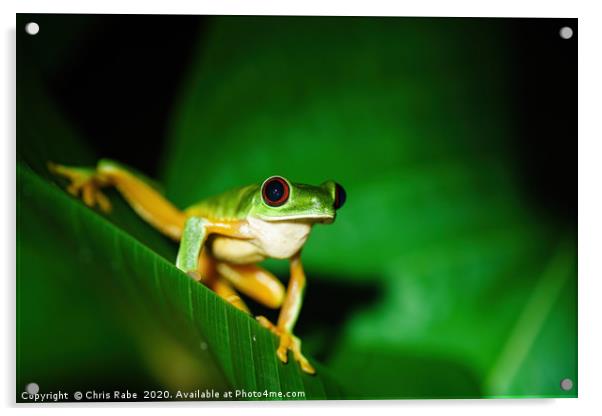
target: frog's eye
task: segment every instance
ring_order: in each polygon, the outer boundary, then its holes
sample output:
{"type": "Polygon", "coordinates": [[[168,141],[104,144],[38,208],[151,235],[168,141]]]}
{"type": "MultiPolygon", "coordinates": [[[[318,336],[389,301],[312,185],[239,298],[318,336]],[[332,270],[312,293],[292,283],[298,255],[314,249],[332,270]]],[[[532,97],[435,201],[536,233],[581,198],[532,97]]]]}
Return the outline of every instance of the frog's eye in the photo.
{"type": "Polygon", "coordinates": [[[335,183],[335,195],[334,208],[337,210],[342,207],[345,203],[346,199],[346,193],[343,187],[337,183],[335,183]]]}
{"type": "Polygon", "coordinates": [[[281,177],[275,176],[267,179],[264,183],[262,187],[262,196],[265,203],[271,206],[275,207],[283,205],[289,198],[290,190],[289,186],[286,180],[281,177]]]}

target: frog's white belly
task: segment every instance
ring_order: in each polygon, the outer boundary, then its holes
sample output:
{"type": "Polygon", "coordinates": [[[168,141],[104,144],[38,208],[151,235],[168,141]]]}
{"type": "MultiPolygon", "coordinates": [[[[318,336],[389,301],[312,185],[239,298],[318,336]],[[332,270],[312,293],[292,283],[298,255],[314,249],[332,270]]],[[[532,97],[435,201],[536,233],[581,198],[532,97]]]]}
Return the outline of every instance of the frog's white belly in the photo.
{"type": "Polygon", "coordinates": [[[285,259],[291,257],[300,250],[308,238],[312,225],[306,222],[296,221],[265,221],[251,216],[248,220],[248,231],[252,238],[248,240],[244,240],[220,236],[214,238],[211,248],[214,257],[220,260],[240,264],[256,263],[267,258],[285,259]]]}

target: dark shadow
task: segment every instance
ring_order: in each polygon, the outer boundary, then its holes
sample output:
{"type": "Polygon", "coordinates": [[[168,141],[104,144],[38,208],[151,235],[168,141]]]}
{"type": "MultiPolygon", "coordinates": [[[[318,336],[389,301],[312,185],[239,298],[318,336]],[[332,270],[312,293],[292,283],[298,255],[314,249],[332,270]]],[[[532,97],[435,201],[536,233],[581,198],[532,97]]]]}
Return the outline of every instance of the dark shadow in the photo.
{"type": "Polygon", "coordinates": [[[17,19],[18,35],[22,37],[18,45],[18,61],[21,66],[28,64],[35,68],[43,84],[56,104],[82,138],[98,155],[123,161],[153,177],[157,176],[166,138],[170,132],[170,120],[183,84],[190,75],[188,71],[199,47],[199,41],[204,36],[207,18],[203,16],[135,15],[79,15],[45,14],[19,14],[17,19]],[[39,22],[41,33],[35,37],[23,33],[25,22],[39,22]]]}
{"type": "Polygon", "coordinates": [[[514,110],[513,117],[517,133],[510,139],[518,169],[520,189],[525,199],[532,203],[540,215],[545,216],[563,225],[575,227],[577,215],[577,92],[577,46],[578,32],[577,19],[511,19],[505,32],[511,47],[510,74],[514,88],[510,90],[514,110]],[[564,25],[572,28],[573,36],[569,39],[563,39],[559,32],[564,25]]]}

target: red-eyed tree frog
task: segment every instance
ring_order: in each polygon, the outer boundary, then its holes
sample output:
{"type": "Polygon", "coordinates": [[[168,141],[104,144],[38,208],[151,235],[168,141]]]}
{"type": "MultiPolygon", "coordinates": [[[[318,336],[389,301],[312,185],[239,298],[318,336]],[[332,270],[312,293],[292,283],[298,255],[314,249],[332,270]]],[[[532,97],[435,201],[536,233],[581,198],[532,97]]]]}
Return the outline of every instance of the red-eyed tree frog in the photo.
{"type": "Polygon", "coordinates": [[[278,336],[280,341],[276,353],[281,362],[287,363],[289,349],[305,373],[314,374],[315,370],[301,352],[301,342],[292,332],[301,308],[306,279],[299,255],[315,223],[333,223],[338,209],[345,203],[346,193],[342,186],[333,181],[327,181],[318,186],[294,183],[281,176],[271,176],[261,183],[240,187],[201,201],[183,210],[178,209],[162,195],[148,178],[114,161],[102,159],[95,168],[69,167],[52,163],[48,164],[50,171],[69,180],[68,191],[75,196],[80,196],[86,205],[92,207],[98,205],[103,212],[111,212],[110,200],[101,192],[101,188],[112,186],[116,188],[138,215],[162,233],[179,242],[176,266],[196,280],[206,285],[231,304],[245,312],[250,313],[239,292],[270,308],[281,309],[276,325],[261,315],[256,318],[260,324],[278,336]],[[267,258],[290,260],[290,278],[287,290],[273,274],[256,264],[267,258]]]}

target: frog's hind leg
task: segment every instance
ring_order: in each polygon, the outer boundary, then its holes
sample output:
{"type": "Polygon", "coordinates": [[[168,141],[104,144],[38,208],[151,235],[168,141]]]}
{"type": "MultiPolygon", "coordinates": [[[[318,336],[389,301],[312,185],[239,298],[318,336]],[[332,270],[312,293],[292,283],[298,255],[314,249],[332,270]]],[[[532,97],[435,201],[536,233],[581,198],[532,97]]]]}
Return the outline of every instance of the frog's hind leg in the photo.
{"type": "Polygon", "coordinates": [[[199,268],[198,266],[199,275],[202,276],[202,282],[229,303],[247,313],[249,313],[249,310],[244,302],[228,282],[218,272],[216,266],[217,263],[214,258],[209,255],[206,250],[202,250],[199,259],[199,268]]]}
{"type": "Polygon", "coordinates": [[[236,265],[223,262],[217,262],[202,252],[200,260],[200,264],[205,264],[198,270],[210,278],[207,281],[207,285],[223,298],[232,304],[245,312],[250,313],[248,308],[237,292],[238,290],[243,294],[267,307],[277,309],[282,305],[284,299],[285,291],[284,287],[280,281],[272,274],[266,270],[256,265],[236,265]]]}
{"type": "Polygon", "coordinates": [[[216,263],[217,272],[226,279],[239,291],[245,295],[267,307],[275,309],[279,308],[283,302],[285,293],[285,289],[282,283],[270,272],[256,265],[251,264],[247,265],[238,265],[221,262],[216,263]]]}
{"type": "Polygon", "coordinates": [[[64,166],[49,162],[48,167],[52,173],[67,178],[71,183],[66,189],[76,197],[81,193],[82,198],[89,207],[98,204],[103,211],[108,212],[111,208],[109,201],[100,189],[104,187],[113,186],[119,191],[133,209],[146,221],[161,232],[178,241],[182,233],[186,219],[186,215],[165,198],[159,191],[157,186],[149,179],[137,172],[116,162],[107,159],[103,159],[98,162],[96,169],[64,166]]]}

